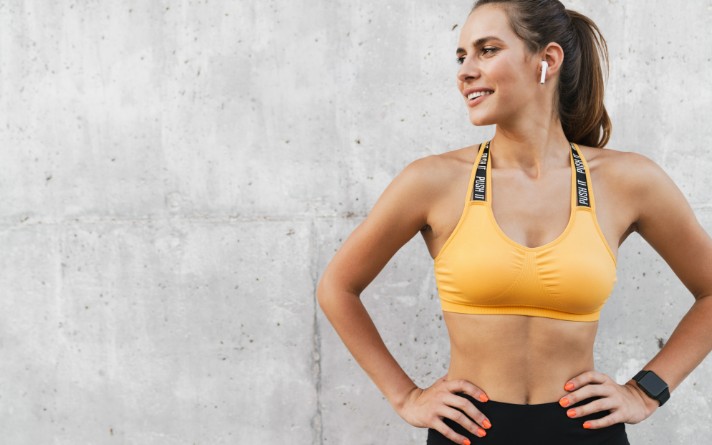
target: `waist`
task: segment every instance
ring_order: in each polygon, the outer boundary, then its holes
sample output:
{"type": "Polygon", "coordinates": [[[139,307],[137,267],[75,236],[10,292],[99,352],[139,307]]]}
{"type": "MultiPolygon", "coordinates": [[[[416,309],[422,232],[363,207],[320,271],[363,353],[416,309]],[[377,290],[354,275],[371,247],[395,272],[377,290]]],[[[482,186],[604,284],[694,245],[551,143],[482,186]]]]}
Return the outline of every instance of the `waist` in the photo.
{"type": "MultiPolygon", "coordinates": [[[[519,414],[527,416],[537,413],[545,413],[554,411],[556,414],[563,413],[565,414],[567,409],[575,408],[591,402],[599,397],[585,399],[567,407],[564,409],[557,401],[540,403],[517,403],[505,402],[491,399],[486,402],[482,402],[464,393],[456,393],[456,395],[467,399],[474,404],[478,409],[487,411],[491,413],[506,413],[515,416],[519,414]]],[[[603,417],[602,413],[599,417],[603,417]]]]}
{"type": "Polygon", "coordinates": [[[490,399],[509,403],[528,404],[555,402],[566,394],[564,386],[569,379],[594,368],[593,346],[597,329],[597,322],[582,323],[542,318],[506,315],[470,315],[445,313],[445,319],[450,337],[451,350],[448,379],[463,379],[471,382],[485,391],[490,399]]]}
{"type": "Polygon", "coordinates": [[[467,373],[459,372],[451,367],[448,372],[447,380],[464,380],[470,382],[484,391],[490,400],[503,404],[522,406],[553,405],[559,406],[558,401],[569,393],[563,387],[570,379],[586,371],[592,370],[592,367],[581,367],[575,372],[565,371],[552,371],[547,376],[537,375],[523,376],[518,372],[502,377],[495,374],[507,373],[506,369],[496,369],[486,375],[479,373],[467,373]]]}

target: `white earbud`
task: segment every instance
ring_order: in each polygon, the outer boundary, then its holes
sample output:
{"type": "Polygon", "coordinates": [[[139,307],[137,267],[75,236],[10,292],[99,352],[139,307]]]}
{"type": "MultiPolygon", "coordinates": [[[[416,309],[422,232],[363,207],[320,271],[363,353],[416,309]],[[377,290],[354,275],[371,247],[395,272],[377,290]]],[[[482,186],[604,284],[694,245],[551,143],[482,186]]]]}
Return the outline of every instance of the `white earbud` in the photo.
{"type": "Polygon", "coordinates": [[[548,67],[548,63],[544,60],[541,61],[542,68],[540,84],[544,84],[545,82],[546,75],[546,71],[548,67]]]}

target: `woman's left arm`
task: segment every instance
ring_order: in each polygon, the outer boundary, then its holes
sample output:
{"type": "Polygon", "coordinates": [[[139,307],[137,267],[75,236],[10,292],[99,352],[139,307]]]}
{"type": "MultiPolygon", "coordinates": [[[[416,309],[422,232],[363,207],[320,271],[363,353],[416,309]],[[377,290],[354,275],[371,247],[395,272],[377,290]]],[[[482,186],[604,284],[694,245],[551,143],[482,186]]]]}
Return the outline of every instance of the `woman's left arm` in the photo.
{"type": "MultiPolygon", "coordinates": [[[[662,349],[642,368],[654,372],[667,383],[671,392],[693,371],[712,350],[712,240],[700,224],[685,197],[667,174],[655,162],[640,154],[626,153],[627,172],[623,187],[631,199],[625,200],[636,206],[638,210],[634,228],[662,257],[694,297],[695,302],[679,323],[662,349]]],[[[596,420],[585,422],[584,428],[601,428],[617,423],[638,423],[652,414],[658,406],[658,402],[645,394],[632,379],[622,386],[606,375],[595,371],[590,371],[582,374],[565,383],[565,389],[570,392],[561,403],[562,407],[590,397],[602,397],[596,401],[577,407],[570,417],[579,417],[604,410],[610,410],[611,414],[596,420]]]]}

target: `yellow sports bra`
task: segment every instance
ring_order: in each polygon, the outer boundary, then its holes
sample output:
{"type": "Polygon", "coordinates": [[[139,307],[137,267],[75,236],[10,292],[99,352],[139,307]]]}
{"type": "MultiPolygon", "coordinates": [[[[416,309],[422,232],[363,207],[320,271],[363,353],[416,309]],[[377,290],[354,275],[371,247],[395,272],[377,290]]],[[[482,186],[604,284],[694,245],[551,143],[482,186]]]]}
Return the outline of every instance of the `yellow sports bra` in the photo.
{"type": "Polygon", "coordinates": [[[434,272],[443,311],[470,314],[513,314],[576,321],[595,321],[599,319],[600,312],[616,282],[616,260],[597,222],[588,166],[577,145],[571,142],[571,214],[565,230],[553,241],[537,247],[524,246],[510,239],[498,226],[491,207],[491,172],[489,166],[490,141],[481,145],[472,169],[463,212],[455,228],[434,260],[434,272]]]}

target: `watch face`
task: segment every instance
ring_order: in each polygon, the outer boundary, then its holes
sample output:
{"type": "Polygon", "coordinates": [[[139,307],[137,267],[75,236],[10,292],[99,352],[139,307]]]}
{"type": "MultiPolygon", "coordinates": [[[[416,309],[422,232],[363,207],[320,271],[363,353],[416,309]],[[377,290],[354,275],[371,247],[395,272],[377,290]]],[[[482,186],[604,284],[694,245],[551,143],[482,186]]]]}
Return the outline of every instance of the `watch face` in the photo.
{"type": "Polygon", "coordinates": [[[652,373],[646,373],[638,382],[638,384],[647,390],[654,397],[659,396],[667,387],[664,381],[652,373]]]}

